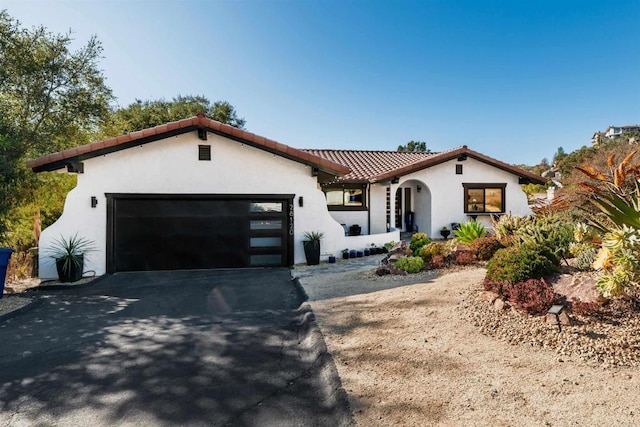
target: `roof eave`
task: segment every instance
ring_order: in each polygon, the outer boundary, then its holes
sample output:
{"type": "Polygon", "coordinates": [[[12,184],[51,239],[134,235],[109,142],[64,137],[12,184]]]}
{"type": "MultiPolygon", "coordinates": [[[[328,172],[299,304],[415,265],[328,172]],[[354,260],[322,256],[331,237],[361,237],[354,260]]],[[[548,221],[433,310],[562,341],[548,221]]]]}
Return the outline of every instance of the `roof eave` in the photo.
{"type": "Polygon", "coordinates": [[[402,176],[449,161],[462,155],[465,155],[474,159],[498,168],[517,176],[520,178],[525,178],[535,183],[544,184],[548,181],[542,177],[532,173],[489,157],[469,149],[465,145],[463,147],[436,155],[419,162],[378,175],[372,178],[369,182],[373,183],[385,181],[402,176]]]}
{"type": "Polygon", "coordinates": [[[271,153],[309,166],[335,176],[342,176],[348,174],[352,170],[345,166],[302,151],[297,149],[240,129],[215,121],[200,114],[199,116],[189,118],[120,136],[55,153],[32,160],[27,161],[27,167],[36,172],[53,171],[65,168],[68,164],[93,158],[178,135],[201,129],[271,153]]]}

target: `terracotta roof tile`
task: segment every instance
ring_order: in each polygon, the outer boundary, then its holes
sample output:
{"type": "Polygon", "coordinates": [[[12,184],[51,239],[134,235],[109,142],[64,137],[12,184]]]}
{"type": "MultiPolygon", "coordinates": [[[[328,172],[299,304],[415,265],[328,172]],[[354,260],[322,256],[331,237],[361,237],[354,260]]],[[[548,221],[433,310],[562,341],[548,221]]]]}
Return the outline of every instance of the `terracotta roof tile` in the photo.
{"type": "Polygon", "coordinates": [[[172,122],[147,129],[70,149],[28,161],[26,165],[36,171],[55,170],[64,167],[65,161],[77,160],[79,155],[84,159],[97,156],[103,154],[105,150],[109,151],[130,147],[130,143],[139,141],[141,144],[161,139],[165,133],[179,131],[183,128],[185,132],[199,126],[212,130],[224,135],[231,136],[258,148],[264,149],[275,154],[316,167],[320,167],[330,174],[341,175],[349,172],[349,168],[339,163],[331,161],[326,161],[322,158],[306,153],[294,148],[246,131],[210,119],[203,115],[193,117],[172,122]]]}
{"type": "Polygon", "coordinates": [[[175,130],[180,128],[180,123],[178,122],[171,122],[164,125],[167,127],[167,131],[170,131],[175,130]]]}
{"type": "Polygon", "coordinates": [[[350,168],[351,172],[340,179],[347,181],[353,180],[368,181],[376,176],[386,172],[394,171],[400,168],[420,161],[434,155],[434,153],[422,153],[387,151],[370,151],[348,150],[324,150],[306,149],[305,152],[346,166],[350,168]]]}
{"type": "Polygon", "coordinates": [[[438,153],[423,153],[388,151],[327,150],[303,150],[312,154],[344,165],[350,168],[352,172],[339,178],[338,181],[352,182],[356,181],[377,182],[387,180],[397,176],[401,176],[454,159],[461,155],[466,155],[519,176],[527,178],[533,182],[544,183],[545,179],[532,173],[469,149],[467,145],[438,153]]]}

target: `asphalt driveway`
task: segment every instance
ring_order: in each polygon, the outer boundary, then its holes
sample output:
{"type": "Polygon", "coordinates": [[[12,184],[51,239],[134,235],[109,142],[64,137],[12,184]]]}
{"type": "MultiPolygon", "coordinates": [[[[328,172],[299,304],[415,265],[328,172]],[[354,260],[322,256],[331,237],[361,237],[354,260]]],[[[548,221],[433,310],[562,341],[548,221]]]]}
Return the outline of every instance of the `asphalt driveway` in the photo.
{"type": "Polygon", "coordinates": [[[287,269],[259,269],[115,274],[85,288],[43,293],[44,303],[37,308],[0,323],[0,426],[25,425],[104,426],[108,425],[271,426],[329,426],[350,425],[352,421],[335,368],[307,304],[303,304],[287,269]]]}

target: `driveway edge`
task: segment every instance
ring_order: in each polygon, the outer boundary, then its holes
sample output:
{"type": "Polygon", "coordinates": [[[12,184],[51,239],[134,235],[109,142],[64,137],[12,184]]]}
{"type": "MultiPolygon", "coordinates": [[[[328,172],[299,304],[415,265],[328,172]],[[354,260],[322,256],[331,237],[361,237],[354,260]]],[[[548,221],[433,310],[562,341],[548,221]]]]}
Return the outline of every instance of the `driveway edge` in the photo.
{"type": "Polygon", "coordinates": [[[103,280],[109,276],[109,274],[105,274],[97,277],[95,279],[78,285],[69,284],[69,285],[58,284],[52,285],[41,285],[29,289],[28,292],[53,291],[68,289],[81,289],[98,283],[103,280]]]}
{"type": "Polygon", "coordinates": [[[44,300],[41,298],[37,298],[25,305],[12,311],[10,311],[4,314],[0,315],[0,322],[4,321],[17,316],[23,313],[39,306],[43,304],[44,300]]]}
{"type": "Polygon", "coordinates": [[[307,295],[296,277],[293,281],[296,291],[303,301],[297,310],[298,334],[298,340],[301,346],[307,349],[310,356],[311,371],[317,371],[317,376],[324,384],[324,389],[328,391],[328,395],[322,403],[332,408],[335,419],[340,421],[335,426],[354,426],[355,422],[348,398],[348,394],[344,388],[332,355],[328,350],[324,337],[316,321],[311,305],[307,301],[307,295]]]}

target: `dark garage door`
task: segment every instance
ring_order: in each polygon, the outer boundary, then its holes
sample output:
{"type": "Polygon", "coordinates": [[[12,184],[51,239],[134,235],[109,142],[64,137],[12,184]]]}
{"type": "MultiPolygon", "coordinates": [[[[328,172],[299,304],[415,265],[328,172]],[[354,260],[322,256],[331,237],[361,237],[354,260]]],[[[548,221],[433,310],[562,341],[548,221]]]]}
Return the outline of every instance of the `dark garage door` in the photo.
{"type": "Polygon", "coordinates": [[[266,266],[287,266],[293,263],[291,227],[293,223],[291,202],[293,197],[288,195],[272,196],[158,195],[107,194],[108,225],[107,266],[109,272],[253,267],[266,266]]]}

